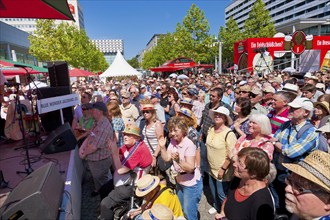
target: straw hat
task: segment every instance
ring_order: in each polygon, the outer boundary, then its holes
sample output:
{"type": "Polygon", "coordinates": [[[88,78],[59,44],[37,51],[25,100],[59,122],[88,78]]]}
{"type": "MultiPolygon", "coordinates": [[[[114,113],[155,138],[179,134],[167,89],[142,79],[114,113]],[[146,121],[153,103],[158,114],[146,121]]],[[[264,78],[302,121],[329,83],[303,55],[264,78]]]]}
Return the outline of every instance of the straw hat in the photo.
{"type": "Polygon", "coordinates": [[[320,106],[327,111],[327,114],[330,114],[330,112],[329,103],[325,101],[321,101],[323,102],[316,102],[314,103],[314,107],[320,106]]]}
{"type": "Polygon", "coordinates": [[[294,92],[298,92],[299,87],[296,85],[290,83],[286,83],[283,88],[283,90],[294,92]]]}
{"type": "Polygon", "coordinates": [[[138,180],[136,184],[136,188],[135,192],[136,196],[140,197],[144,197],[146,195],[154,189],[159,185],[160,179],[158,176],[153,176],[149,174],[146,174],[138,180]]]}
{"type": "Polygon", "coordinates": [[[151,209],[148,209],[143,212],[142,217],[145,220],[173,220],[174,218],[173,213],[167,206],[160,204],[154,204],[151,209]]]}
{"type": "Polygon", "coordinates": [[[226,107],[220,106],[218,109],[214,110],[213,109],[209,110],[209,115],[212,120],[214,120],[214,115],[215,113],[219,113],[225,115],[227,118],[228,123],[230,126],[233,122],[230,116],[230,112],[229,111],[226,107]]]}
{"type": "Polygon", "coordinates": [[[193,114],[191,110],[186,108],[181,108],[179,112],[178,113],[186,116],[192,119],[193,119],[193,114]]]}
{"type": "Polygon", "coordinates": [[[263,91],[267,93],[275,93],[275,89],[271,86],[267,86],[265,87],[264,87],[263,91]]]}
{"type": "Polygon", "coordinates": [[[249,92],[251,92],[251,87],[249,85],[245,85],[240,87],[240,91],[249,92]]]}
{"type": "Polygon", "coordinates": [[[283,163],[283,166],[295,173],[322,187],[329,192],[330,192],[330,154],[319,150],[314,150],[316,151],[311,152],[304,160],[300,161],[296,164],[283,163]]]}
{"type": "Polygon", "coordinates": [[[180,100],[180,104],[185,104],[193,106],[193,102],[192,99],[188,98],[184,98],[180,100]]]}
{"type": "Polygon", "coordinates": [[[123,134],[129,134],[134,135],[141,138],[140,133],[140,128],[138,127],[134,124],[129,124],[125,125],[125,130],[124,128],[123,134]]]}
{"type": "Polygon", "coordinates": [[[152,110],[156,110],[153,104],[145,104],[141,105],[141,111],[152,110]]]}

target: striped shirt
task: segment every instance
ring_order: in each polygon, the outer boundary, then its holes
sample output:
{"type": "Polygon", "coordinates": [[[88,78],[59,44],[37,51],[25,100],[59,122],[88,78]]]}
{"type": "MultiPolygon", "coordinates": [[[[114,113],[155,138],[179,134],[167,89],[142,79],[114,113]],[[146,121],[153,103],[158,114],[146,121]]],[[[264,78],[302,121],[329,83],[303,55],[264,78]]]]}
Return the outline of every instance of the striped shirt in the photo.
{"type": "Polygon", "coordinates": [[[316,149],[318,145],[319,140],[318,139],[318,134],[315,132],[316,128],[312,127],[307,130],[303,133],[299,139],[296,138],[297,133],[305,124],[311,122],[305,121],[297,125],[290,124],[290,126],[282,131],[278,129],[274,136],[282,145],[282,151],[281,153],[274,151],[274,162],[277,168],[281,170],[285,170],[281,163],[291,163],[299,160],[304,158],[308,153],[316,149]]]}
{"type": "Polygon", "coordinates": [[[143,130],[142,129],[142,134],[144,138],[144,141],[148,147],[152,155],[153,155],[158,145],[158,141],[156,133],[156,123],[152,123],[154,124],[149,128],[147,130],[147,126],[146,124],[143,130]]]}
{"type": "Polygon", "coordinates": [[[283,123],[289,120],[288,117],[288,113],[289,109],[287,107],[285,110],[280,113],[281,114],[276,115],[275,111],[273,109],[267,116],[269,117],[271,124],[272,130],[272,134],[276,134],[275,133],[280,127],[283,123]]]}

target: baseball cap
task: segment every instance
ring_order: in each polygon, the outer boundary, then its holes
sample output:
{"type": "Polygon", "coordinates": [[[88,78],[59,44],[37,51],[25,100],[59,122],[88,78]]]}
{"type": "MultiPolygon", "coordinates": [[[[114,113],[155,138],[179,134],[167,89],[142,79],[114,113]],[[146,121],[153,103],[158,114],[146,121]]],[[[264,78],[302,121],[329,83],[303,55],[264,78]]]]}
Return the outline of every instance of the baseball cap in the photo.
{"type": "Polygon", "coordinates": [[[100,102],[97,102],[93,103],[93,109],[97,109],[104,112],[107,112],[107,108],[105,104],[106,103],[100,102]]]}
{"type": "Polygon", "coordinates": [[[298,108],[302,108],[311,112],[314,110],[314,106],[312,101],[310,99],[306,98],[297,98],[295,99],[287,105],[291,106],[289,107],[298,108]]]}

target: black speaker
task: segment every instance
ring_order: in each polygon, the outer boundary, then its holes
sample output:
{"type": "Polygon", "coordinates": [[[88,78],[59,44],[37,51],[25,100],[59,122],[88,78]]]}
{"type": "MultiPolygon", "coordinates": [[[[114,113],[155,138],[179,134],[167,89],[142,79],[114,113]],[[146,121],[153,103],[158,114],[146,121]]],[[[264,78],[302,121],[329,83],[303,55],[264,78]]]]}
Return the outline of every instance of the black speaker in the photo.
{"type": "MultiPolygon", "coordinates": [[[[61,124],[61,119],[60,110],[55,110],[57,111],[54,111],[43,114],[40,115],[41,121],[41,123],[45,131],[50,132],[58,128],[62,123],[61,124]]],[[[38,99],[42,99],[47,98],[71,94],[71,90],[69,86],[62,86],[58,87],[49,87],[39,88],[37,94],[38,99]]],[[[71,124],[73,120],[73,107],[68,107],[63,109],[62,108],[63,114],[64,122],[69,122],[67,123],[71,124]]]]}
{"type": "Polygon", "coordinates": [[[51,132],[47,137],[45,141],[40,147],[42,152],[46,154],[50,154],[55,153],[72,150],[76,147],[77,143],[76,137],[74,135],[72,131],[71,127],[69,123],[65,123],[54,131],[51,132]]]}
{"type": "Polygon", "coordinates": [[[69,71],[67,62],[63,61],[56,61],[52,62],[47,62],[48,72],[49,73],[50,85],[51,87],[64,86],[70,86],[70,82],[69,71]]]}
{"type": "Polygon", "coordinates": [[[20,182],[8,196],[0,210],[1,215],[1,219],[5,220],[10,219],[10,220],[23,219],[48,219],[52,220],[57,219],[64,187],[64,181],[54,163],[53,162],[49,162],[26,177],[20,182]]]}

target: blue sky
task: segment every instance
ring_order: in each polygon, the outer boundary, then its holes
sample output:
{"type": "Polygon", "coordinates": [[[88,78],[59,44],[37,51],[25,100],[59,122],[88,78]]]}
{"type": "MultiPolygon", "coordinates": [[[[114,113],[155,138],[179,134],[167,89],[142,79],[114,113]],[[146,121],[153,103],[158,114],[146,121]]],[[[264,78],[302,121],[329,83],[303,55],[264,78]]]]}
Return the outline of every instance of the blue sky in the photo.
{"type": "Polygon", "coordinates": [[[195,1],[181,0],[166,0],[158,1],[152,0],[138,1],[140,0],[132,1],[124,0],[120,1],[106,0],[101,1],[89,0],[78,0],[83,9],[85,24],[85,29],[88,36],[92,39],[124,39],[124,54],[126,59],[130,59],[140,53],[154,34],[160,34],[170,32],[174,32],[177,23],[182,23],[183,19],[186,15],[192,4],[197,5],[204,13],[205,17],[208,21],[210,26],[210,34],[217,34],[219,30],[220,26],[224,26],[225,22],[225,8],[230,4],[231,0],[210,0],[206,1],[202,0],[195,1]]]}

